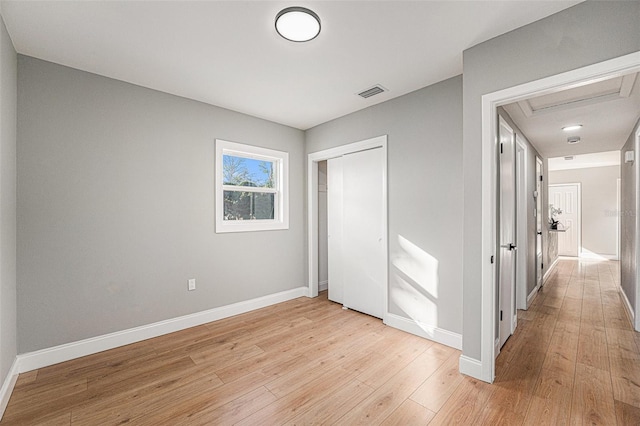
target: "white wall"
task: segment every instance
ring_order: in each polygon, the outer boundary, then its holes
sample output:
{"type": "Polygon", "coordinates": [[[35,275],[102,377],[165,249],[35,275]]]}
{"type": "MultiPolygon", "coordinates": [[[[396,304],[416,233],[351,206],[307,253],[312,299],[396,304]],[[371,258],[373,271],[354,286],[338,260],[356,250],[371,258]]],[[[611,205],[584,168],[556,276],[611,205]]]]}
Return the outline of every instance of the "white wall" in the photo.
{"type": "Polygon", "coordinates": [[[16,53],[2,19],[0,19],[0,388],[5,380],[17,353],[16,332],[16,230],[16,97],[17,75],[16,53]]]}
{"type": "Polygon", "coordinates": [[[305,285],[303,237],[303,131],[223,109],[24,56],[18,56],[18,222],[18,352],[23,353],[198,312],[299,287],[305,285]],[[289,152],[290,230],[218,234],[214,231],[214,142],[216,138],[266,147],[289,152]],[[196,278],[197,291],[187,292],[187,279],[196,278]]]}
{"type": "Polygon", "coordinates": [[[419,320],[428,326],[459,334],[462,326],[462,260],[461,256],[463,199],[462,194],[462,153],[461,149],[462,125],[462,78],[459,76],[312,128],[306,132],[306,152],[310,153],[382,135],[388,135],[389,271],[389,307],[391,313],[410,320],[419,320]]]}
{"type": "Polygon", "coordinates": [[[584,254],[593,253],[607,257],[615,257],[617,250],[617,235],[618,231],[617,224],[617,180],[620,176],[620,166],[607,166],[567,170],[549,171],[549,184],[576,183],[581,183],[581,231],[582,247],[584,254]]]}
{"type": "Polygon", "coordinates": [[[464,181],[464,238],[463,247],[464,269],[463,356],[481,362],[493,362],[481,359],[482,289],[482,272],[490,260],[482,256],[483,239],[482,232],[484,224],[491,218],[482,218],[482,96],[494,92],[635,52],[640,50],[640,38],[638,34],[637,18],[640,14],[640,2],[625,2],[592,1],[583,3],[470,48],[463,53],[463,114],[464,126],[463,159],[464,181]]]}

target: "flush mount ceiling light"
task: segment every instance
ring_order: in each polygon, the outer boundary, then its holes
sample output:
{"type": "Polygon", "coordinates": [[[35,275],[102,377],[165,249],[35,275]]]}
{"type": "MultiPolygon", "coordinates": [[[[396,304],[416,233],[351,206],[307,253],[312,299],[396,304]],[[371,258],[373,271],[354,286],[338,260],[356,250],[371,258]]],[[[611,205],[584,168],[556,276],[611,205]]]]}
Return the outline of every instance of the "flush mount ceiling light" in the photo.
{"type": "Polygon", "coordinates": [[[282,10],[276,15],[275,22],[275,27],[278,34],[289,41],[298,42],[304,42],[309,41],[317,37],[321,28],[320,19],[317,14],[310,10],[302,7],[290,7],[282,10]]]}
{"type": "Polygon", "coordinates": [[[583,127],[581,124],[576,124],[578,125],[572,125],[563,127],[562,130],[566,132],[568,132],[578,130],[583,127]]]}

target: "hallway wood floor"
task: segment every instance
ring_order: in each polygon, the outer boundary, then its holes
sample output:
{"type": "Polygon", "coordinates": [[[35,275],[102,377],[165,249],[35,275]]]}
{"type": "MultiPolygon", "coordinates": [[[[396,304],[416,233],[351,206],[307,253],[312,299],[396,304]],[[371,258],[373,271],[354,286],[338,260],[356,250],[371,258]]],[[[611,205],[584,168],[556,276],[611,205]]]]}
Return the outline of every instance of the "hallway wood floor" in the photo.
{"type": "Polygon", "coordinates": [[[315,299],[302,298],[194,328],[23,374],[18,380],[1,425],[103,425],[129,423],[144,425],[272,425],[337,424],[341,425],[488,424],[571,424],[640,425],[640,334],[633,331],[617,291],[618,262],[561,260],[528,311],[520,311],[517,331],[506,343],[498,358],[496,383],[491,385],[458,374],[459,351],[395,330],[368,316],[345,310],[326,299],[326,294],[315,299]]]}

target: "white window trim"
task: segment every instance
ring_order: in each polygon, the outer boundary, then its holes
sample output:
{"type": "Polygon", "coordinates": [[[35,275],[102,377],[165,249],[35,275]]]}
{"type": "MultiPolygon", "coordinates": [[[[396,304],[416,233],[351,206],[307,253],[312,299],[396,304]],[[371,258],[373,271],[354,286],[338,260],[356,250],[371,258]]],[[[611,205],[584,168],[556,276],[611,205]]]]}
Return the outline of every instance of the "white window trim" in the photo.
{"type": "Polygon", "coordinates": [[[216,204],[215,208],[216,224],[215,232],[220,233],[280,230],[289,228],[289,190],[288,167],[288,153],[270,149],[216,139],[215,160],[215,182],[216,204]],[[242,187],[243,191],[247,192],[276,193],[274,209],[274,220],[268,220],[224,221],[224,190],[237,190],[236,186],[223,185],[223,155],[230,155],[273,162],[275,167],[276,188],[242,187]]]}

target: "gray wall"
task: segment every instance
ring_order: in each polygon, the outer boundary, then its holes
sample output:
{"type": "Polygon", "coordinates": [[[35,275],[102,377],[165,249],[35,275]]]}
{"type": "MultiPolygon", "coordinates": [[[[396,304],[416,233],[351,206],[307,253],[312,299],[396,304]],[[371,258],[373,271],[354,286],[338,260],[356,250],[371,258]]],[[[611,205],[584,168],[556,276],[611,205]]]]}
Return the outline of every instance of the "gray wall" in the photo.
{"type": "Polygon", "coordinates": [[[581,231],[582,250],[602,255],[615,256],[617,251],[617,212],[618,208],[617,201],[617,180],[620,176],[620,166],[607,166],[567,170],[553,171],[549,172],[549,184],[574,183],[581,183],[581,231]]]}
{"type": "Polygon", "coordinates": [[[462,332],[462,260],[461,256],[463,199],[462,192],[462,77],[458,76],[406,95],[337,119],[308,130],[306,136],[307,153],[314,152],[386,134],[388,135],[388,177],[390,277],[389,299],[391,312],[407,318],[419,315],[419,319],[424,321],[433,316],[438,327],[456,333],[462,332]],[[401,268],[409,263],[418,268],[427,259],[437,262],[437,294],[425,290],[401,268]]]}
{"type": "Polygon", "coordinates": [[[16,114],[17,56],[2,19],[0,19],[0,387],[4,381],[17,353],[16,338],[16,195],[16,114]]]}
{"type": "Polygon", "coordinates": [[[639,172],[640,153],[635,152],[635,161],[631,163],[624,163],[624,152],[629,151],[636,151],[635,144],[635,135],[640,125],[640,120],[634,128],[621,151],[621,164],[620,168],[621,180],[620,230],[621,234],[620,245],[620,260],[621,286],[637,317],[636,306],[639,275],[638,264],[638,253],[637,240],[638,234],[637,223],[638,189],[636,185],[636,179],[639,172]]]}
{"type": "Polygon", "coordinates": [[[617,57],[640,50],[637,22],[640,14],[640,2],[586,2],[468,49],[463,53],[463,100],[464,137],[463,142],[464,196],[464,233],[463,256],[464,260],[463,317],[463,355],[476,359],[481,359],[481,263],[490,261],[481,257],[482,238],[481,199],[482,195],[481,154],[481,97],[485,94],[617,57]]]}
{"type": "Polygon", "coordinates": [[[18,350],[23,353],[196,312],[299,287],[305,285],[303,243],[303,166],[304,132],[245,115],[20,55],[18,61],[18,222],[18,350]],[[290,152],[290,230],[223,234],[214,234],[214,140],[218,138],[290,152]],[[197,279],[197,291],[187,292],[188,278],[197,279]]]}

